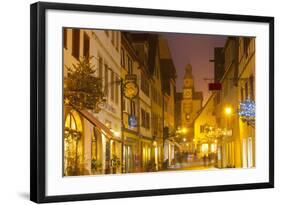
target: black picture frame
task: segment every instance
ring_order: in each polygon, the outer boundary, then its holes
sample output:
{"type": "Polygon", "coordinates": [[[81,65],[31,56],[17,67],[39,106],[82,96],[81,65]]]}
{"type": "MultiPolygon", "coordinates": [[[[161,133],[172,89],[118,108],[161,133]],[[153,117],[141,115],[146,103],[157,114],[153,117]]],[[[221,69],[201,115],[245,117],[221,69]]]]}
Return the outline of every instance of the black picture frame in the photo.
{"type": "Polygon", "coordinates": [[[30,10],[30,103],[30,199],[35,202],[39,203],[84,200],[90,200],[118,198],[177,194],[182,194],[204,192],[212,192],[236,190],[270,188],[274,188],[274,18],[262,16],[236,15],[212,13],[192,12],[183,11],[161,10],[141,8],[133,8],[89,5],[75,4],[55,3],[39,2],[31,5],[30,10]],[[70,195],[46,196],[46,174],[45,170],[46,132],[45,122],[46,112],[46,99],[45,95],[46,83],[45,77],[46,71],[45,46],[46,30],[45,32],[46,20],[46,13],[47,9],[60,10],[111,13],[115,13],[171,17],[205,19],[243,21],[255,23],[256,22],[262,22],[269,25],[269,110],[269,131],[269,181],[261,183],[237,184],[229,185],[211,186],[180,188],[172,188],[166,189],[129,191],[101,193],[78,194],[70,195]]]}

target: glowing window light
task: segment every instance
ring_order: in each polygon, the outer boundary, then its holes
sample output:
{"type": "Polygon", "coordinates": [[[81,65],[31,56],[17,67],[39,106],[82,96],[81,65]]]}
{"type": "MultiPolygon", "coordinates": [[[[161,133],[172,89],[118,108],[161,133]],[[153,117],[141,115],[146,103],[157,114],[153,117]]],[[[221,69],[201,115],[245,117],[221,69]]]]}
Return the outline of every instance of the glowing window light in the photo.
{"type": "Polygon", "coordinates": [[[203,144],[202,143],[201,148],[202,153],[207,154],[208,153],[209,145],[207,144],[203,144]]]}
{"type": "Polygon", "coordinates": [[[217,144],[213,143],[212,145],[211,143],[211,152],[216,152],[217,150],[217,144]]]}

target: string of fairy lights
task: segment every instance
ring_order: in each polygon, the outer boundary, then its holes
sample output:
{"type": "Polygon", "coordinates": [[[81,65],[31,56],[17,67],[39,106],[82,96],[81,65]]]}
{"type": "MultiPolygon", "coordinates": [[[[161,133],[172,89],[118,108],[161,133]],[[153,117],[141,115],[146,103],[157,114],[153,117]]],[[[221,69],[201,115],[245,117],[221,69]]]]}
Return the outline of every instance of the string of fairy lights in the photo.
{"type": "Polygon", "coordinates": [[[240,102],[240,107],[238,111],[238,115],[243,118],[255,118],[255,103],[254,101],[250,99],[246,99],[245,101],[240,102]]]}

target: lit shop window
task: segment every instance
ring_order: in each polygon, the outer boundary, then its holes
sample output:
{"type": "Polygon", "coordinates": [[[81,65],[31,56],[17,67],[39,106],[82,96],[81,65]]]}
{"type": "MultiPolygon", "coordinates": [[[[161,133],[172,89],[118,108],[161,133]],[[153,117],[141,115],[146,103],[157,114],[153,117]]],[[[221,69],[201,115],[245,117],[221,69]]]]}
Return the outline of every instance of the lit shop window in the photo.
{"type": "Polygon", "coordinates": [[[82,139],[81,141],[82,133],[82,125],[81,120],[77,112],[76,111],[72,111],[67,114],[67,115],[65,119],[64,140],[64,175],[67,176],[79,175],[81,174],[83,170],[81,170],[82,158],[82,139]]]}

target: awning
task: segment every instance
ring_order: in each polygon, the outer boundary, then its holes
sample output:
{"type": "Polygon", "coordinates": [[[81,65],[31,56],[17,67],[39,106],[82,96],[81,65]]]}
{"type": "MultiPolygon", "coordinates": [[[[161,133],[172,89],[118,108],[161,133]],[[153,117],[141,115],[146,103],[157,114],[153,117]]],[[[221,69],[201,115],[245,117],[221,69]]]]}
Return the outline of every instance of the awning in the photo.
{"type": "Polygon", "coordinates": [[[114,136],[108,127],[106,126],[96,118],[88,111],[84,109],[85,110],[78,109],[74,107],[73,107],[76,111],[84,117],[91,123],[105,132],[108,138],[109,137],[111,139],[121,142],[122,142],[122,140],[114,136]]]}
{"type": "Polygon", "coordinates": [[[173,143],[181,150],[181,148],[180,144],[179,144],[176,142],[173,143]]]}
{"type": "Polygon", "coordinates": [[[165,140],[168,141],[175,145],[177,147],[181,150],[181,145],[178,143],[174,141],[172,141],[168,139],[165,140]]]}

